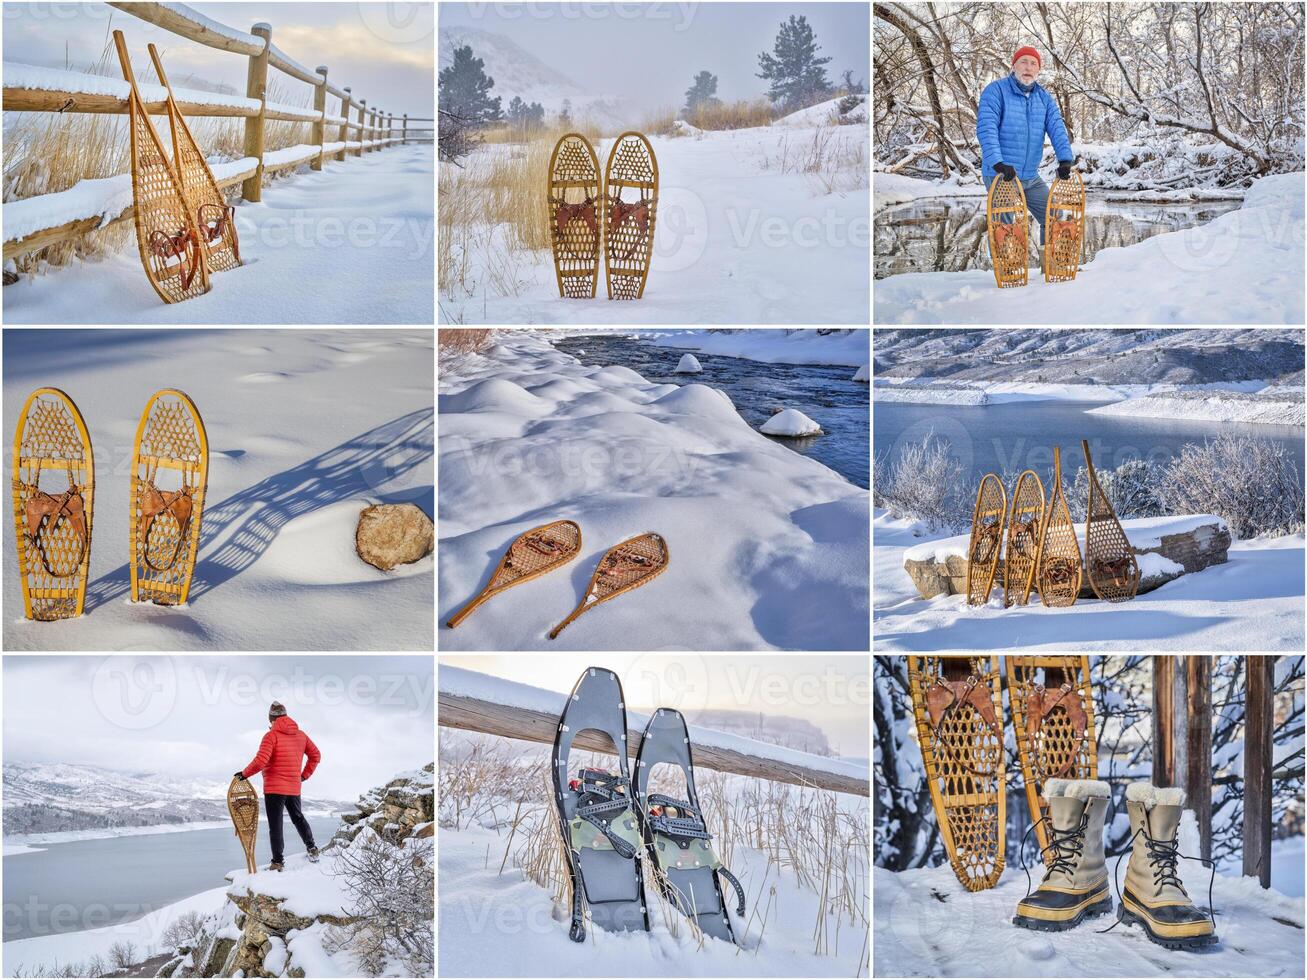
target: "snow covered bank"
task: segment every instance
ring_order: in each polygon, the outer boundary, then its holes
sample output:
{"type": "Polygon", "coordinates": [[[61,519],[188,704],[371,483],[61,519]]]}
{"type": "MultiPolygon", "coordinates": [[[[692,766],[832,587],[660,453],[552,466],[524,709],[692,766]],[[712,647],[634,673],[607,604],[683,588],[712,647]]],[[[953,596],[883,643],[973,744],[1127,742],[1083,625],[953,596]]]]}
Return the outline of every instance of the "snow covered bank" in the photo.
{"type": "MultiPolygon", "coordinates": [[[[1199,952],[1170,952],[1148,940],[1140,926],[1119,925],[1104,935],[1115,915],[1099,917],[1065,932],[1045,934],[1012,925],[1016,904],[1025,896],[1028,881],[1012,855],[997,887],[974,893],[964,890],[949,865],[897,872],[874,867],[874,935],[872,975],[938,977],[959,974],[986,977],[1139,977],[1175,974],[1190,977],[1301,976],[1303,971],[1302,940],[1303,900],[1261,888],[1256,878],[1217,874],[1212,888],[1218,946],[1199,952]]],[[[1209,873],[1199,862],[1181,859],[1179,873],[1195,903],[1205,911],[1209,873]]],[[[1186,827],[1181,828],[1181,853],[1197,853],[1185,847],[1186,827]]],[[[1187,830],[1192,831],[1192,814],[1186,814],[1187,830]]],[[[1113,891],[1114,910],[1119,902],[1113,891]]]]}
{"type": "MultiPolygon", "coordinates": [[[[919,558],[966,553],[967,537],[922,541],[930,535],[917,522],[895,519],[879,508],[874,513],[874,637],[877,651],[934,651],[944,649],[1018,649],[1030,651],[1064,649],[1070,640],[1079,650],[1113,652],[1139,649],[1217,651],[1296,650],[1303,647],[1304,535],[1232,542],[1227,562],[1178,579],[1122,605],[1083,600],[1068,608],[1046,608],[1039,604],[1003,609],[999,595],[987,606],[969,607],[964,596],[940,596],[923,601],[902,565],[909,554],[919,558]]],[[[1127,521],[1131,542],[1142,548],[1149,539],[1143,522],[1127,521]]],[[[1159,518],[1152,534],[1170,533],[1171,518],[1159,518]]],[[[1077,525],[1077,536],[1083,547],[1083,525],[1077,525]]]]}
{"type": "Polygon", "coordinates": [[[870,330],[853,328],[836,331],[821,332],[811,329],[739,329],[728,333],[688,330],[631,331],[630,335],[655,346],[691,349],[702,353],[726,355],[765,363],[863,365],[868,362],[870,346],[870,330]]]}
{"type": "Polygon", "coordinates": [[[1296,397],[1252,396],[1239,397],[1236,393],[1197,393],[1192,397],[1180,397],[1181,393],[1148,395],[1088,410],[1091,414],[1178,419],[1200,419],[1245,423],[1260,423],[1304,426],[1304,403],[1301,389],[1296,397]]]}
{"type": "Polygon", "coordinates": [[[868,641],[868,494],[831,470],[753,431],[721,391],[701,384],[653,385],[625,366],[587,367],[528,332],[504,331],[487,355],[469,355],[443,371],[440,381],[439,602],[441,623],[480,590],[510,541],[529,528],[552,520],[573,519],[583,527],[582,555],[565,568],[497,595],[455,630],[439,630],[440,649],[865,649],[868,641]],[[600,555],[618,542],[647,530],[664,535],[671,556],[668,570],[645,586],[588,611],[552,642],[545,634],[578,604],[600,555]]]}
{"type": "Polygon", "coordinates": [[[1263,177],[1250,188],[1240,209],[1226,213],[1206,225],[1156,236],[1128,247],[1105,249],[1081,269],[1075,282],[1046,284],[1033,261],[1028,287],[997,290],[990,271],[907,273],[876,281],[874,296],[875,323],[1002,323],[1025,324],[1105,323],[1227,323],[1301,324],[1304,319],[1304,185],[1302,173],[1263,177]]]}
{"type": "Polygon", "coordinates": [[[877,381],[873,390],[873,401],[880,403],[906,403],[948,405],[982,406],[990,403],[987,394],[979,388],[967,388],[944,385],[919,386],[906,384],[896,385],[877,381]]]}
{"type": "Polygon", "coordinates": [[[857,123],[867,124],[867,95],[845,96],[827,100],[789,114],[773,121],[772,126],[791,127],[812,127],[830,125],[847,125],[857,123]]]}
{"type": "Polygon", "coordinates": [[[879,212],[886,208],[910,202],[919,198],[946,197],[986,197],[986,189],[978,183],[960,183],[956,174],[943,181],[935,181],[876,171],[872,178],[874,197],[874,211],[879,212]]]}

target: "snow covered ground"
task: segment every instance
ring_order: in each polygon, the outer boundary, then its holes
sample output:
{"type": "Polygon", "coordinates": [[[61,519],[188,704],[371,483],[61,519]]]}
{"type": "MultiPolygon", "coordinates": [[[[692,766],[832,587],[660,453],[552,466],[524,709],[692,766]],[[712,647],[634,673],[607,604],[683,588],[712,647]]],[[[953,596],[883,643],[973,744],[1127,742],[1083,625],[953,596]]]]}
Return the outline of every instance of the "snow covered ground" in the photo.
{"type": "MultiPolygon", "coordinates": [[[[1261,888],[1256,878],[1217,875],[1213,888],[1217,947],[1197,952],[1172,952],[1146,939],[1140,926],[1119,925],[1104,934],[1116,917],[1100,916],[1062,933],[1036,932],[1011,925],[1016,905],[1026,895],[1026,875],[1011,860],[995,888],[974,893],[964,890],[949,865],[898,872],[874,867],[873,976],[1084,977],[1088,976],[1303,977],[1303,900],[1261,888]]],[[[1181,860],[1180,876],[1199,907],[1205,909],[1209,872],[1197,861],[1181,860]]],[[[1181,853],[1195,853],[1185,848],[1183,827],[1181,853]]]]}
{"type": "MultiPolygon", "coordinates": [[[[995,590],[987,606],[969,607],[963,594],[922,600],[902,564],[911,549],[917,559],[927,552],[966,555],[966,536],[936,540],[916,522],[894,519],[878,508],[873,515],[875,639],[876,650],[933,651],[955,649],[1062,649],[1071,640],[1079,650],[1098,651],[1177,650],[1196,651],[1299,650],[1303,647],[1304,535],[1299,535],[1231,542],[1228,562],[1179,578],[1123,605],[1084,599],[1067,608],[1047,608],[1038,603],[1003,609],[1001,590],[995,590]]],[[[1142,522],[1126,521],[1132,542],[1141,543],[1135,527],[1142,522]]],[[[1084,542],[1083,525],[1077,525],[1077,539],[1084,542]]]]}
{"type": "MultiPolygon", "coordinates": [[[[867,184],[868,125],[778,126],[702,133],[688,138],[651,137],[660,177],[655,247],[644,297],[632,302],[607,301],[602,267],[595,300],[560,299],[549,250],[521,254],[512,272],[517,295],[501,295],[481,284],[472,296],[441,284],[441,323],[722,323],[867,323],[870,309],[870,194],[867,184]],[[834,192],[823,183],[823,174],[805,173],[801,160],[820,158],[835,184],[834,192]]],[[[512,261],[497,250],[463,256],[473,270],[469,278],[484,284],[490,270],[512,261]]],[[[512,153],[519,148],[505,145],[482,148],[477,154],[512,153]]],[[[614,140],[602,139],[594,147],[603,162],[614,140]]],[[[467,166],[485,165],[474,154],[467,166]]]]}
{"type": "MultiPolygon", "coordinates": [[[[210,292],[178,304],[162,303],[144,275],[133,235],[120,253],[102,260],[85,260],[3,287],[5,323],[214,324],[428,324],[434,322],[434,150],[431,144],[409,144],[326,162],[319,173],[302,164],[291,177],[265,183],[261,203],[237,203],[236,218],[243,267],[214,275],[210,292]]],[[[89,182],[95,195],[114,197],[113,179],[89,182]]],[[[7,228],[12,204],[4,205],[7,228]]],[[[122,203],[130,204],[130,186],[122,203]]]]}
{"type": "Polygon", "coordinates": [[[981,270],[901,274],[875,282],[874,323],[941,323],[1058,324],[1062,323],[1233,324],[1301,324],[1304,319],[1304,174],[1290,173],[1261,178],[1248,190],[1240,209],[1225,213],[1206,225],[1160,235],[1127,247],[1105,249],[1082,268],[1074,282],[1048,284],[1034,267],[1027,287],[997,290],[992,272],[981,270]]]}
{"type": "MultiPolygon", "coordinates": [[[[433,510],[432,332],[384,330],[73,331],[4,330],[4,412],[13,421],[31,390],[53,383],[70,394],[86,421],[98,460],[90,576],[84,617],[53,623],[26,621],[17,574],[5,574],[3,639],[6,650],[306,650],[310,649],[431,650],[433,639],[432,557],[383,573],[357,558],[354,542],[358,513],[369,503],[413,501],[429,515],[433,510]],[[130,602],[128,476],[138,418],[150,393],[164,385],[178,386],[195,400],[206,425],[211,454],[208,491],[191,599],[184,608],[130,602]]],[[[5,454],[6,477],[13,461],[5,454]]]]}
{"type": "Polygon", "coordinates": [[[527,529],[553,520],[573,519],[582,526],[582,554],[565,568],[495,596],[455,630],[440,627],[441,650],[588,649],[867,649],[869,495],[830,469],[757,433],[741,418],[723,392],[702,384],[653,385],[625,366],[585,367],[530,331],[500,332],[491,351],[440,365],[439,609],[441,624],[482,589],[508,544],[527,529]],[[601,553],[624,539],[650,530],[665,536],[671,558],[668,570],[639,589],[590,610],[551,642],[545,635],[577,605],[601,553]]]}
{"type": "Polygon", "coordinates": [[[841,364],[861,367],[869,364],[869,330],[852,329],[844,332],[815,335],[812,331],[802,330],[769,329],[765,330],[738,330],[728,333],[709,333],[703,330],[689,330],[629,331],[631,335],[654,345],[690,349],[706,353],[725,355],[769,363],[806,364],[841,364]]]}

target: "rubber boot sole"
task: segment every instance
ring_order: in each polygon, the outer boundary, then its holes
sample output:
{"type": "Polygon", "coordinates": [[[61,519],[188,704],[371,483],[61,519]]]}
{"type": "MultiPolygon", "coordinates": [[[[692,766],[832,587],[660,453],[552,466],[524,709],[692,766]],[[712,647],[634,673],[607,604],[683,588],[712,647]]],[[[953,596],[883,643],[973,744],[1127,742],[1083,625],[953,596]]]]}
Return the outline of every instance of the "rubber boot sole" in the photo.
{"type": "Polygon", "coordinates": [[[1020,915],[1015,915],[1012,921],[1015,926],[1038,931],[1058,932],[1068,930],[1077,926],[1086,919],[1113,912],[1113,903],[1110,895],[1086,907],[1077,914],[1074,918],[1065,920],[1047,920],[1020,915]]]}
{"type": "Polygon", "coordinates": [[[1168,949],[1180,951],[1197,949],[1216,944],[1219,940],[1215,933],[1200,936],[1179,938],[1170,938],[1156,934],[1147,921],[1136,914],[1128,911],[1123,904],[1120,910],[1119,921],[1127,925],[1138,924],[1142,926],[1147,936],[1151,941],[1168,949]]]}

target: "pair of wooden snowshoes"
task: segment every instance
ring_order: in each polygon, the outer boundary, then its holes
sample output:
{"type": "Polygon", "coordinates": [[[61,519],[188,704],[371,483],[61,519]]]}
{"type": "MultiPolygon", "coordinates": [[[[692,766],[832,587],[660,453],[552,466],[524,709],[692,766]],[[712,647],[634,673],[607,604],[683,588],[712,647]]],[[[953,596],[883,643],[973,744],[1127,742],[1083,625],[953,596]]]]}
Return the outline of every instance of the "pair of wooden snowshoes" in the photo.
{"type": "Polygon", "coordinates": [[[172,138],[172,159],[168,157],[139,92],[122,32],[115,30],[113,36],[123,73],[130,86],[129,105],[134,220],[140,257],[151,286],[165,303],[179,302],[210,291],[210,273],[230,270],[242,265],[233,208],[228,206],[177,105],[154,44],[147,46],[160,82],[167,89],[167,112],[172,138]]]}
{"type": "MultiPolygon", "coordinates": [[[[993,181],[987,195],[988,240],[996,283],[999,288],[1026,286],[1028,281],[1029,216],[1024,191],[1019,179],[1005,180],[1000,177],[993,181]]],[[[1084,230],[1085,200],[1084,184],[1078,172],[1073,170],[1069,179],[1054,179],[1045,208],[1043,264],[1044,279],[1050,283],[1074,280],[1082,259],[1084,230]]]]}
{"type": "MultiPolygon", "coordinates": [[[[57,388],[41,388],[30,394],[23,407],[14,439],[12,488],[20,573],[27,619],[50,621],[77,617],[83,613],[89,574],[95,491],[93,450],[85,420],[69,396],[57,388]],[[50,471],[67,477],[63,490],[52,492],[41,487],[42,474],[50,471]]],[[[203,422],[194,403],[184,392],[166,388],[152,395],[142,412],[135,437],[130,494],[132,543],[131,564],[131,600],[173,605],[186,602],[194,569],[207,484],[208,446],[203,422]],[[178,471],[180,488],[161,491],[155,482],[159,469],[178,471]]]]}
{"type": "Polygon", "coordinates": [[[1084,559],[1083,563],[1072,520],[1063,495],[1060,462],[1060,447],[1054,447],[1053,496],[1045,503],[1045,489],[1034,470],[1023,471],[1018,478],[1009,510],[1003,481],[991,472],[981,479],[974,510],[967,565],[967,604],[982,605],[988,601],[1002,551],[1005,526],[1007,542],[1004,567],[1004,605],[1027,604],[1032,588],[1037,588],[1044,606],[1071,606],[1077,601],[1083,576],[1086,572],[1095,595],[1108,602],[1132,600],[1137,592],[1140,574],[1137,560],[1120,523],[1097,478],[1087,441],[1082,440],[1089,480],[1084,559]]]}
{"type": "MultiPolygon", "coordinates": [[[[447,621],[448,628],[455,628],[475,609],[490,598],[518,584],[539,577],[568,563],[579,554],[582,542],[579,524],[569,520],[560,520],[534,528],[521,535],[512,542],[492,574],[489,582],[475,597],[447,621]]],[[[625,540],[604,553],[597,564],[582,600],[571,613],[547,634],[551,640],[587,610],[647,583],[667,568],[670,558],[666,540],[658,533],[648,532],[625,540]]]]}
{"type": "Polygon", "coordinates": [[[604,258],[608,299],[640,299],[644,292],[653,248],[658,190],[658,166],[651,144],[641,132],[627,132],[618,137],[610,152],[602,181],[594,148],[582,134],[568,133],[558,140],[550,160],[547,191],[548,217],[559,294],[564,298],[595,298],[600,253],[604,258]],[[623,200],[623,191],[632,191],[632,200],[623,200]]]}
{"type": "MultiPolygon", "coordinates": [[[[1006,825],[1006,788],[1001,680],[998,655],[978,656],[909,656],[909,678],[915,725],[932,801],[950,864],[962,885],[972,892],[994,887],[1004,868],[1006,825]]],[[[1096,779],[1097,761],[1092,694],[1087,656],[1006,656],[1007,688],[1029,809],[1044,859],[1051,862],[1046,816],[1049,808],[1042,789],[1053,778],[1096,779]]]]}

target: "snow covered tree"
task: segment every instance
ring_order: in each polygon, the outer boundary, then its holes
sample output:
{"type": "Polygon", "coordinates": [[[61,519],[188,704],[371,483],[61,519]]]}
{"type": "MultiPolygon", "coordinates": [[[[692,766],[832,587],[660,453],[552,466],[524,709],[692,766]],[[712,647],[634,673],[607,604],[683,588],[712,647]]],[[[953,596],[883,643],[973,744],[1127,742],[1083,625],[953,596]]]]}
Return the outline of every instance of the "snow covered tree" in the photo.
{"type": "Polygon", "coordinates": [[[846,69],[843,73],[841,81],[841,86],[847,93],[852,95],[865,94],[866,90],[865,83],[862,79],[854,80],[854,74],[852,69],[846,69]]]}
{"type": "Polygon", "coordinates": [[[831,57],[817,57],[820,46],[816,41],[814,32],[804,16],[792,16],[780,26],[771,54],[764,52],[759,55],[759,65],[762,70],[757,77],[771,82],[768,94],[773,103],[787,109],[795,109],[810,105],[830,95],[832,89],[823,66],[831,61],[831,57]]]}
{"type": "Polygon", "coordinates": [[[718,83],[717,77],[707,70],[698,73],[695,77],[693,85],[686,92],[686,102],[683,110],[687,115],[695,112],[699,107],[719,104],[720,100],[715,97],[718,83]]]}
{"type": "Polygon", "coordinates": [[[501,97],[491,97],[490,92],[494,85],[494,79],[485,73],[483,60],[475,57],[470,45],[464,45],[455,49],[453,63],[440,71],[438,77],[439,107],[475,126],[498,121],[502,118],[501,97]]]}

